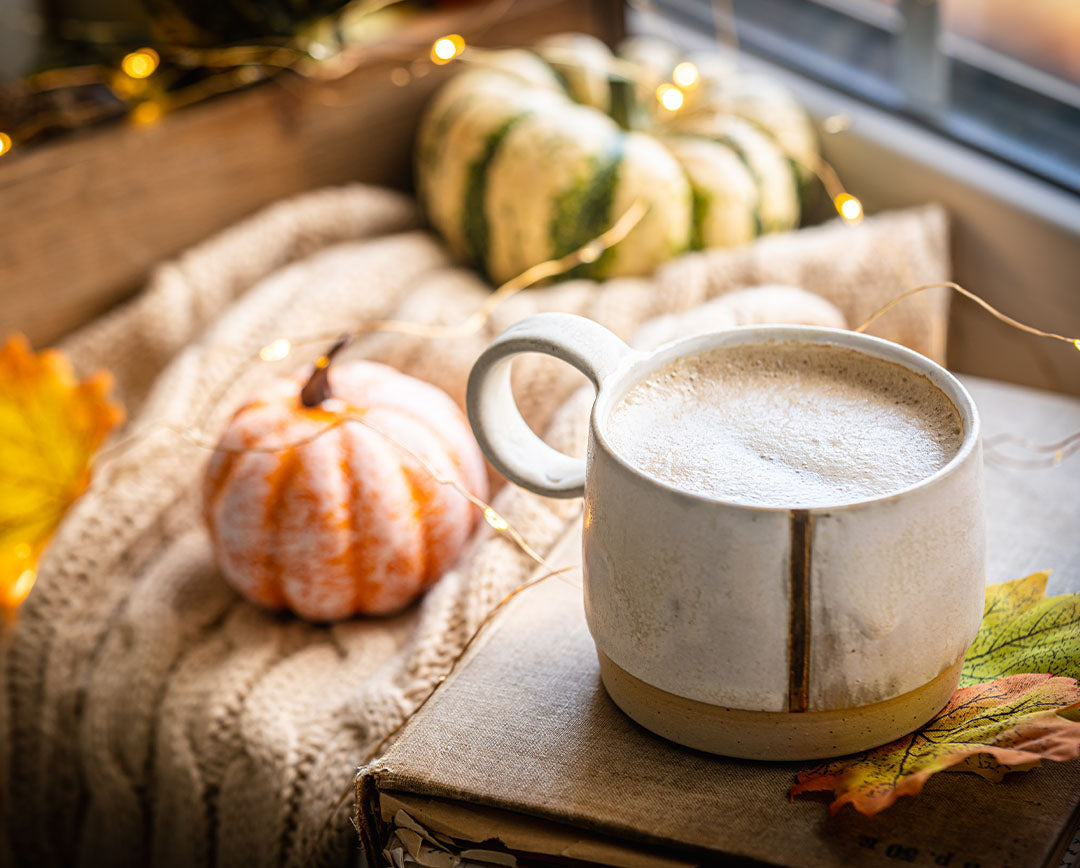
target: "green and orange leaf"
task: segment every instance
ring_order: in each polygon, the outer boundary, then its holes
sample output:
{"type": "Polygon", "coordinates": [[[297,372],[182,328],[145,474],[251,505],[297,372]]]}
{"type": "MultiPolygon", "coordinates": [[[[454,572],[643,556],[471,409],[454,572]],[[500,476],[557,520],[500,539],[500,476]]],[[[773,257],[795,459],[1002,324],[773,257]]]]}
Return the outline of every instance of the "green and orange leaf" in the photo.
{"type": "Polygon", "coordinates": [[[1045,597],[1047,573],[1042,571],[1020,580],[988,587],[983,621],[962,667],[961,685],[945,708],[917,732],[877,749],[825,763],[799,775],[790,795],[829,790],[835,795],[830,814],[849,803],[858,811],[872,817],[902,796],[918,794],[930,776],[939,771],[971,771],[995,782],[1009,772],[1029,770],[1044,760],[1067,761],[1080,755],[1080,688],[1075,677],[1080,675],[1080,593],[1045,597]]]}
{"type": "Polygon", "coordinates": [[[1060,713],[1080,709],[1080,689],[1074,679],[1038,674],[1023,674],[1004,677],[989,683],[958,689],[944,709],[921,729],[897,741],[859,755],[832,761],[798,775],[790,796],[815,791],[832,791],[836,796],[829,809],[831,815],[848,803],[861,813],[872,817],[902,796],[918,794],[931,774],[964,764],[964,769],[997,780],[1004,772],[1030,768],[1043,759],[1066,761],[1080,756],[1080,722],[1065,719],[1060,713]],[[985,757],[991,762],[971,761],[985,757]]]}
{"type": "Polygon", "coordinates": [[[67,511],[89,484],[92,456],[123,417],[122,409],[108,397],[113,380],[104,371],[78,381],[65,355],[53,349],[34,354],[23,336],[13,335],[0,348],[0,545],[0,609],[13,610],[25,598],[34,582],[39,557],[67,511]]]}

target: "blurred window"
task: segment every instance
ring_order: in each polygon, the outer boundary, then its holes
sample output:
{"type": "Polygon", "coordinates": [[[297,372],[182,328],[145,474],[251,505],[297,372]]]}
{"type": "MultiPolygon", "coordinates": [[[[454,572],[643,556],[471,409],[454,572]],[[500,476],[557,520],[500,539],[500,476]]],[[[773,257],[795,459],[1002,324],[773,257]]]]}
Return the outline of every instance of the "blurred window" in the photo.
{"type": "Polygon", "coordinates": [[[741,47],[831,86],[933,128],[1069,190],[1080,193],[1080,0],[711,0],[658,0],[658,5],[671,16],[700,30],[715,24],[734,29],[741,47]]]}

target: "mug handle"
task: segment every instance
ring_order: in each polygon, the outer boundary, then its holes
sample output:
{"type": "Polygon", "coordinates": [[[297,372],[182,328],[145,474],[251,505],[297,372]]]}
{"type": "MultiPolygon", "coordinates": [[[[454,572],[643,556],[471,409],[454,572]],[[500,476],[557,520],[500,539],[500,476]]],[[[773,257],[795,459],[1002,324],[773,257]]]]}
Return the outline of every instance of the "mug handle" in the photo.
{"type": "Polygon", "coordinates": [[[566,498],[582,496],[584,492],[585,461],[555,450],[536,435],[522,417],[511,391],[510,364],[513,356],[528,352],[548,354],[568,363],[586,375],[598,392],[604,379],[634,351],[608,329],[589,319],[565,313],[541,313],[527,318],[509,327],[478,358],[471,371],[467,392],[467,413],[475,436],[483,452],[498,471],[517,485],[544,496],[566,498]]]}

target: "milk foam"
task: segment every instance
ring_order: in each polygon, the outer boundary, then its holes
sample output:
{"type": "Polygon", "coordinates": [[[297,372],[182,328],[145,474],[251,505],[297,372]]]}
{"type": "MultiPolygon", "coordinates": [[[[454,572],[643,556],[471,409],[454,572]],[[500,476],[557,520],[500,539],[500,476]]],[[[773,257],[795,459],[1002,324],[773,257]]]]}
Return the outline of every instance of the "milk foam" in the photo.
{"type": "Polygon", "coordinates": [[[939,470],[957,453],[963,438],[963,422],[952,401],[926,378],[899,365],[847,349],[820,345],[773,343],[717,349],[671,361],[629,390],[611,412],[604,430],[615,452],[640,470],[684,490],[716,499],[750,505],[795,508],[842,505],[899,491],[939,470]]]}

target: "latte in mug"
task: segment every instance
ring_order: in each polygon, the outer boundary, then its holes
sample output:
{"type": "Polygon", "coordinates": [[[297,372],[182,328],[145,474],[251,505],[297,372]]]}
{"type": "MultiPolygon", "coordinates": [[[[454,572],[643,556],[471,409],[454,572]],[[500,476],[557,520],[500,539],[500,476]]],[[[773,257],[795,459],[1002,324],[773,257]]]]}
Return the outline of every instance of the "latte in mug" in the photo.
{"type": "Polygon", "coordinates": [[[604,429],[615,453],[646,474],[685,491],[732,503],[779,508],[808,508],[848,504],[898,492],[934,474],[955,456],[965,436],[960,414],[948,397],[924,376],[898,364],[849,349],[821,344],[773,342],[717,348],[672,360],[632,386],[611,411],[604,429]]]}
{"type": "Polygon", "coordinates": [[[584,610],[607,693],[630,717],[657,734],[697,749],[752,759],[804,760],[849,754],[892,741],[933,717],[955,692],[966,650],[978,631],[985,599],[985,536],[980,425],[976,406],[961,383],[930,359],[885,340],[841,329],[776,325],[737,327],[636,352],[599,324],[567,314],[538,314],[509,327],[477,358],[468,388],[469,418],[486,456],[510,480],[543,496],[585,497],[581,525],[584,610]],[[556,451],[536,435],[515,406],[510,374],[512,357],[525,352],[547,353],[578,368],[596,387],[585,460],[556,451]]]}

